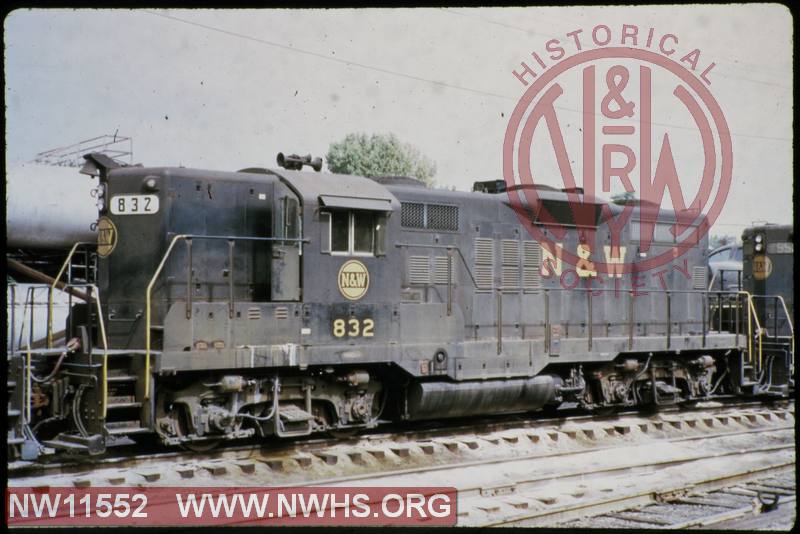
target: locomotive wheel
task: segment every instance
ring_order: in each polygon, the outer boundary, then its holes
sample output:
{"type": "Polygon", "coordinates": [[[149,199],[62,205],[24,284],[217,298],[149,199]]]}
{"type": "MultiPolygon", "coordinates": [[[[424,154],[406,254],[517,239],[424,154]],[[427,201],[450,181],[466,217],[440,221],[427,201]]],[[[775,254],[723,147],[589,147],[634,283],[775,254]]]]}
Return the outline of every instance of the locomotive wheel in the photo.
{"type": "MultiPolygon", "coordinates": [[[[181,448],[192,452],[201,453],[207,452],[213,450],[222,442],[222,438],[216,439],[212,439],[214,438],[200,441],[184,441],[180,443],[181,448]]],[[[176,429],[177,437],[182,438],[189,435],[188,428],[188,424],[185,413],[183,408],[179,406],[172,406],[170,413],[174,416],[178,423],[176,429]]]]}
{"type": "Polygon", "coordinates": [[[181,447],[189,451],[197,453],[201,453],[208,452],[216,448],[222,441],[221,439],[208,439],[210,440],[195,442],[182,442],[181,447]]]}

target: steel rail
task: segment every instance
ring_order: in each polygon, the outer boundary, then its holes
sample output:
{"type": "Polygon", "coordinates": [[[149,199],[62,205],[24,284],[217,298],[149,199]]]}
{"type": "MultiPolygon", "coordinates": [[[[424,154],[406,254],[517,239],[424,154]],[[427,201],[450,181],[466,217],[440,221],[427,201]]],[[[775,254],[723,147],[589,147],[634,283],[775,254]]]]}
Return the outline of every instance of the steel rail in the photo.
{"type": "MultiPolygon", "coordinates": [[[[444,471],[469,467],[512,463],[538,459],[591,454],[601,451],[608,451],[621,448],[619,444],[582,450],[561,451],[548,454],[536,454],[517,456],[510,458],[495,458],[488,460],[480,460],[403,469],[313,480],[306,483],[300,483],[299,486],[312,486],[372,479],[390,476],[444,471]]],[[[712,458],[718,455],[703,455],[684,459],[674,459],[661,462],[649,462],[632,466],[608,468],[588,472],[569,474],[565,475],[561,473],[550,476],[515,482],[514,485],[573,477],[583,477],[596,473],[616,471],[637,467],[694,461],[699,459],[712,458]]],[[[754,429],[732,432],[725,432],[711,435],[691,436],[661,440],[660,443],[676,443],[688,441],[693,441],[723,439],[738,435],[778,432],[795,429],[793,424],[778,427],[754,429]]],[[[772,450],[795,449],[795,444],[781,445],[768,447],[762,450],[772,450]]],[[[483,488],[479,486],[458,489],[460,495],[462,491],[477,491],[483,488]]],[[[723,453],[719,456],[726,456],[743,453],[738,450],[723,453]]],[[[759,450],[748,450],[748,453],[761,451],[759,450]]]]}
{"type": "MultiPolygon", "coordinates": [[[[656,491],[651,490],[600,500],[567,505],[549,510],[539,510],[534,513],[514,517],[497,521],[490,521],[479,525],[485,527],[510,526],[527,521],[562,515],[574,514],[578,512],[601,508],[605,506],[614,505],[614,510],[619,511],[656,502],[657,496],[673,494],[708,486],[718,486],[726,481],[736,480],[778,470],[785,470],[796,465],[796,460],[788,462],[782,462],[744,471],[674,486],[656,491]]],[[[780,450],[794,450],[795,446],[792,444],[766,447],[744,451],[737,450],[716,454],[711,456],[701,455],[683,460],[668,461],[664,462],[678,464],[704,460],[710,458],[714,459],[730,456],[738,456],[772,452],[780,450]]],[[[583,477],[593,472],[584,474],[564,475],[555,476],[551,479],[559,479],[573,477],[583,477]]],[[[608,468],[608,472],[618,471],[625,472],[627,468],[608,468]]],[[[655,462],[651,465],[656,466],[660,462],[655,462]]],[[[588,512],[586,516],[595,515],[588,512]]],[[[677,528],[670,525],[666,528],[677,528]]]]}

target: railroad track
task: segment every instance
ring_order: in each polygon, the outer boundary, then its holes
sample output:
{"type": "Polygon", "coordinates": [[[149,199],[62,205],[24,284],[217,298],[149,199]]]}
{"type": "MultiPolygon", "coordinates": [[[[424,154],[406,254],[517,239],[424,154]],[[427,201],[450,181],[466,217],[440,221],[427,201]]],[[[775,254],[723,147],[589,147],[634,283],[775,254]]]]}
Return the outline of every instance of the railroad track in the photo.
{"type": "MultiPolygon", "coordinates": [[[[9,465],[9,485],[18,486],[196,485],[200,486],[268,485],[272,486],[374,484],[431,486],[433,479],[441,480],[444,486],[457,486],[464,510],[473,510],[472,516],[461,518],[468,524],[493,524],[495,512],[508,507],[492,504],[491,500],[522,494],[559,479],[576,481],[586,478],[645,472],[649,469],[687,465],[704,455],[686,444],[693,444],[702,451],[725,441],[750,444],[766,440],[773,444],[772,454],[793,453],[794,404],[767,407],[756,403],[708,406],[689,411],[667,411],[647,416],[638,414],[599,418],[588,416],[542,420],[501,421],[482,426],[463,424],[442,428],[389,433],[377,433],[350,440],[310,440],[281,448],[235,447],[204,455],[172,452],[153,456],[106,459],[94,465],[9,465]],[[629,458],[637,458],[633,453],[657,446],[665,450],[682,445],[685,456],[666,458],[661,465],[642,457],[638,464],[607,465],[604,471],[585,466],[612,451],[629,458]],[[494,475],[503,471],[514,473],[536,473],[535,477],[496,481],[494,475]],[[560,470],[553,471],[551,466],[564,464],[560,470]],[[452,482],[466,478],[466,484],[452,482]]],[[[517,512],[531,511],[519,503],[509,504],[517,512]]],[[[726,459],[736,455],[722,447],[718,452],[726,459]]],[[[501,521],[514,519],[504,510],[501,521]]]]}
{"type": "Polygon", "coordinates": [[[796,503],[796,483],[794,469],[788,469],[781,473],[764,478],[757,478],[709,491],[698,491],[694,487],[687,494],[667,496],[663,501],[625,510],[593,516],[591,518],[567,522],[558,526],[576,528],[588,527],[601,528],[666,528],[670,529],[711,528],[723,530],[748,529],[790,530],[794,524],[796,503]]]}
{"type": "MultiPolygon", "coordinates": [[[[639,411],[634,410],[617,412],[606,416],[599,416],[572,408],[560,409],[557,416],[546,417],[517,414],[502,416],[491,416],[478,419],[456,419],[437,422],[419,422],[412,425],[401,424],[389,429],[369,430],[354,438],[307,437],[288,442],[282,441],[267,442],[247,441],[222,446],[207,452],[194,452],[181,449],[166,450],[162,447],[143,447],[137,444],[112,446],[104,456],[91,458],[71,455],[67,453],[47,455],[36,461],[15,461],[8,464],[9,478],[44,476],[63,473],[79,473],[108,468],[125,468],[144,467],[151,463],[172,462],[211,461],[228,459],[255,454],[291,457],[293,452],[301,453],[321,451],[344,443],[356,445],[364,441],[379,442],[395,441],[401,443],[430,439],[451,435],[472,434],[479,436],[511,429],[530,429],[546,426],[559,426],[567,422],[612,421],[629,416],[640,415],[639,411]]],[[[738,399],[726,399],[721,402],[700,404],[703,410],[717,410],[762,407],[762,403],[753,401],[743,402],[738,399]]],[[[659,414],[690,413],[686,408],[671,406],[660,409],[659,414]]],[[[770,403],[777,406],[789,406],[788,402],[770,403]]]]}

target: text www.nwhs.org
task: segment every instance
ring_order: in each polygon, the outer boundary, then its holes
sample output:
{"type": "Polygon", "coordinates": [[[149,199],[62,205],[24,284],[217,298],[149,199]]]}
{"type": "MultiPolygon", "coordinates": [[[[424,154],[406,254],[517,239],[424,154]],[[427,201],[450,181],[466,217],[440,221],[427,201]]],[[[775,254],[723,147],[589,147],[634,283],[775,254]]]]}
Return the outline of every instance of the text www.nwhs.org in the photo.
{"type": "Polygon", "coordinates": [[[8,525],[68,526],[73,525],[166,525],[181,524],[212,525],[224,523],[266,523],[276,525],[416,525],[454,525],[456,521],[456,489],[452,488],[389,488],[385,487],[337,488],[182,488],[8,488],[7,493],[8,525]]]}

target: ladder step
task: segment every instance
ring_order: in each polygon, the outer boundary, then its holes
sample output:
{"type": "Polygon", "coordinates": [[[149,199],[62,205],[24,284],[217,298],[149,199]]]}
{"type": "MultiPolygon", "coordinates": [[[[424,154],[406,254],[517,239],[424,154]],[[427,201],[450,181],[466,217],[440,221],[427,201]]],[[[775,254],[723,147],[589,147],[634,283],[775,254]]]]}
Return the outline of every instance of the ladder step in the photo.
{"type": "Polygon", "coordinates": [[[17,384],[16,381],[12,381],[10,380],[8,381],[7,382],[7,389],[10,389],[8,390],[15,388],[17,384]]]}
{"type": "Polygon", "coordinates": [[[84,437],[82,436],[67,434],[59,434],[55,439],[46,441],[45,440],[44,445],[52,448],[72,450],[76,451],[87,452],[92,455],[102,453],[105,448],[103,436],[97,434],[84,437]]]}
{"type": "Polygon", "coordinates": [[[14,438],[9,437],[6,442],[10,445],[14,445],[23,443],[26,439],[19,437],[12,437],[14,438]]]}
{"type": "Polygon", "coordinates": [[[126,402],[124,403],[110,403],[106,406],[108,410],[121,409],[136,408],[140,408],[143,404],[140,402],[126,402]]]}
{"type": "Polygon", "coordinates": [[[21,411],[17,409],[8,409],[7,416],[10,417],[16,417],[20,415],[21,413],[21,411]]]}
{"type": "Polygon", "coordinates": [[[279,407],[279,412],[280,418],[288,422],[301,422],[313,419],[313,415],[298,407],[293,405],[287,405],[279,407]]]}
{"type": "Polygon", "coordinates": [[[125,375],[119,375],[115,376],[108,376],[107,381],[110,383],[136,382],[139,379],[135,376],[125,375]]]}

